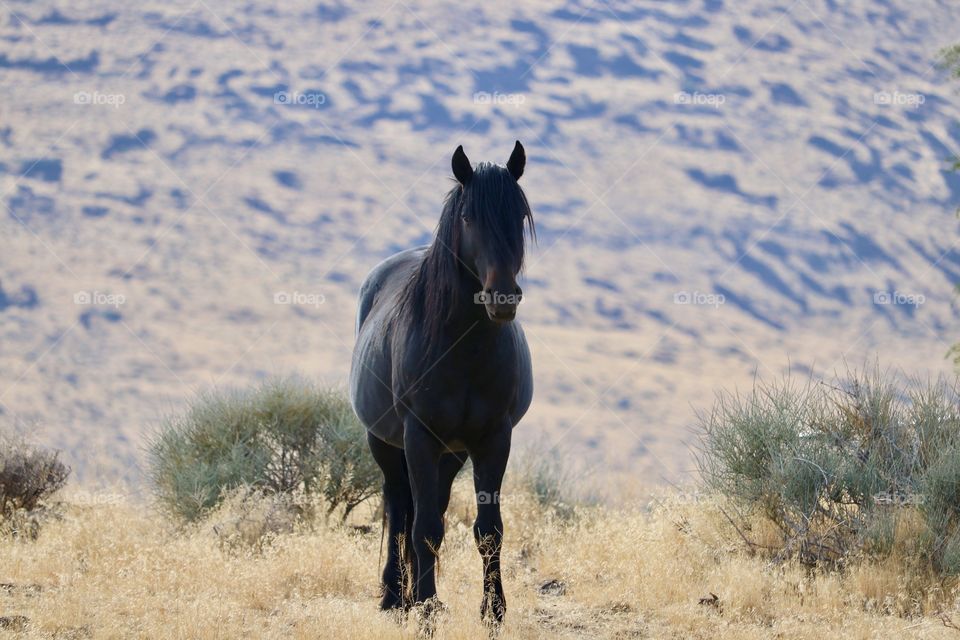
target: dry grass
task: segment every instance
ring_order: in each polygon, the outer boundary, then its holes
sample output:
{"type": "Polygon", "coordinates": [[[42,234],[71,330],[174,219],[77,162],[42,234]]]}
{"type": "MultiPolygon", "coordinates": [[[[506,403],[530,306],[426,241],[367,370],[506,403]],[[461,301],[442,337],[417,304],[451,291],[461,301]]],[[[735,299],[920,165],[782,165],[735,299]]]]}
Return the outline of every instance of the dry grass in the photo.
{"type": "MultiPolygon", "coordinates": [[[[503,638],[582,637],[631,638],[878,638],[883,637],[960,638],[960,632],[945,626],[937,613],[956,611],[956,593],[926,580],[902,553],[882,564],[856,564],[844,574],[816,574],[796,565],[775,566],[741,552],[717,508],[709,502],[670,498],[654,509],[630,511],[595,507],[582,509],[568,521],[539,507],[533,497],[511,494],[504,502],[507,529],[505,575],[509,606],[503,638]]],[[[0,623],[0,633],[13,637],[104,638],[154,637],[413,638],[418,634],[415,620],[402,624],[376,610],[380,527],[367,534],[350,526],[318,524],[311,528],[280,534],[258,549],[222,545],[211,523],[179,531],[146,508],[120,502],[97,505],[74,503],[67,505],[62,518],[48,522],[35,542],[4,540],[0,545],[0,623]]],[[[487,633],[479,623],[480,564],[471,535],[472,508],[468,488],[460,483],[448,517],[448,535],[443,548],[439,589],[448,609],[436,637],[478,639],[487,633]]]]}

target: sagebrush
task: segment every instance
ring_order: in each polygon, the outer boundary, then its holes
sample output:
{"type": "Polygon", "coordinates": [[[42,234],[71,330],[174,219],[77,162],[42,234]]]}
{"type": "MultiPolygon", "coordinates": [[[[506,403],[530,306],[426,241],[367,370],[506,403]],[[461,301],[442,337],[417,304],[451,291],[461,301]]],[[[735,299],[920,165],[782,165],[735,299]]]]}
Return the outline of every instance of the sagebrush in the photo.
{"type": "Polygon", "coordinates": [[[0,435],[0,531],[17,536],[35,538],[39,529],[40,519],[47,509],[50,498],[66,484],[70,470],[59,458],[58,452],[30,444],[21,437],[5,433],[0,435]]]}
{"type": "Polygon", "coordinates": [[[876,369],[866,373],[853,373],[833,385],[808,381],[804,384],[758,382],[749,394],[721,394],[711,413],[703,417],[698,459],[701,474],[708,488],[728,497],[729,515],[744,541],[754,549],[770,551],[778,560],[793,556],[808,564],[842,564],[859,553],[892,554],[898,531],[909,525],[914,535],[909,536],[910,552],[939,573],[960,574],[960,410],[956,383],[941,379],[921,384],[905,385],[876,369]],[[772,536],[750,530],[759,514],[774,527],[772,536]]]}
{"type": "Polygon", "coordinates": [[[268,381],[249,391],[212,391],[200,395],[185,413],[168,418],[148,446],[150,476],[155,493],[162,506],[183,520],[194,521],[210,513],[230,491],[246,486],[265,491],[286,494],[296,492],[309,498],[322,496],[330,513],[340,508],[344,518],[357,506],[379,492],[380,472],[366,450],[365,430],[356,418],[345,395],[337,389],[324,388],[300,378],[291,377],[268,381]]]}

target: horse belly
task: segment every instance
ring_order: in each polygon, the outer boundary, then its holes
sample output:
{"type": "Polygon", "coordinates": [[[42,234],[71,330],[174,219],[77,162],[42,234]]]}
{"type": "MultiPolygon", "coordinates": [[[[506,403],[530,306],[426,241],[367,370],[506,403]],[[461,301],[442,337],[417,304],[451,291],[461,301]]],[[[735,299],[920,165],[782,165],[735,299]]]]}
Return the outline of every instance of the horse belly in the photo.
{"type": "Polygon", "coordinates": [[[392,373],[390,315],[396,307],[398,294],[423,255],[424,246],[397,253],[378,264],[363,281],[359,297],[356,344],[354,348],[350,376],[350,397],[355,413],[368,430],[383,441],[402,448],[403,440],[403,426],[395,408],[392,373]]]}
{"type": "Polygon", "coordinates": [[[403,434],[403,426],[395,410],[392,390],[391,363],[389,345],[385,335],[372,324],[368,323],[358,336],[357,343],[354,350],[350,376],[350,399],[356,415],[368,430],[383,441],[402,448],[403,434]]]}

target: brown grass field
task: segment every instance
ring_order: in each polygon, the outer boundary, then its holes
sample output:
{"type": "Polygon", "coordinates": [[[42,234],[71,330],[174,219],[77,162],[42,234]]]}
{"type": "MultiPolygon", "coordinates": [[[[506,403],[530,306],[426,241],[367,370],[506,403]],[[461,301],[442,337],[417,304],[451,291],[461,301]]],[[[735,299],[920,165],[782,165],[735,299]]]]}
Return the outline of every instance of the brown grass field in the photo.
{"type": "MultiPolygon", "coordinates": [[[[901,554],[878,564],[862,560],[837,573],[813,571],[795,564],[777,565],[746,552],[712,500],[671,495],[639,508],[577,507],[572,515],[561,516],[518,489],[505,495],[505,584],[509,601],[502,638],[958,638],[949,616],[960,624],[955,586],[928,579],[901,554]]],[[[225,544],[226,529],[243,534],[259,532],[257,515],[242,514],[249,525],[236,526],[236,514],[219,513],[205,523],[184,531],[156,512],[115,497],[65,496],[59,515],[45,522],[36,541],[5,540],[0,547],[0,635],[21,638],[414,638],[420,630],[415,613],[403,621],[377,610],[378,559],[381,537],[374,504],[349,525],[319,522],[271,537],[264,545],[225,544]]],[[[440,638],[483,638],[489,633],[479,620],[480,564],[470,529],[473,507],[468,485],[460,479],[447,519],[447,536],[442,549],[439,590],[446,607],[434,636],[440,638]]]]}

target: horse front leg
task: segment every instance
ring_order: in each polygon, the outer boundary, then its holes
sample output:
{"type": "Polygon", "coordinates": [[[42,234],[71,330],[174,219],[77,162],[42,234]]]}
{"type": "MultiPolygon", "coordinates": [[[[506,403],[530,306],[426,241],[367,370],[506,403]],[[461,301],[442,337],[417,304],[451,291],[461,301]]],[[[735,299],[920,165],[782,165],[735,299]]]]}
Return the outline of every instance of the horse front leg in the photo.
{"type": "Polygon", "coordinates": [[[474,478],[478,514],[474,526],[474,537],[483,562],[483,574],[484,596],[481,607],[482,620],[498,625],[502,622],[507,607],[502,582],[500,558],[503,536],[503,524],[500,507],[500,495],[502,482],[510,451],[512,424],[506,420],[500,428],[489,433],[480,444],[469,451],[474,467],[474,478]]]}
{"type": "Polygon", "coordinates": [[[444,445],[417,420],[408,420],[405,425],[404,448],[414,507],[414,514],[412,530],[412,545],[415,557],[413,596],[415,604],[430,601],[436,598],[436,567],[438,555],[444,534],[442,519],[439,507],[439,464],[444,445]]]}
{"type": "Polygon", "coordinates": [[[467,456],[466,452],[449,452],[442,454],[439,464],[439,505],[441,518],[444,517],[450,502],[452,489],[452,485],[458,474],[466,462],[467,456]]]}

